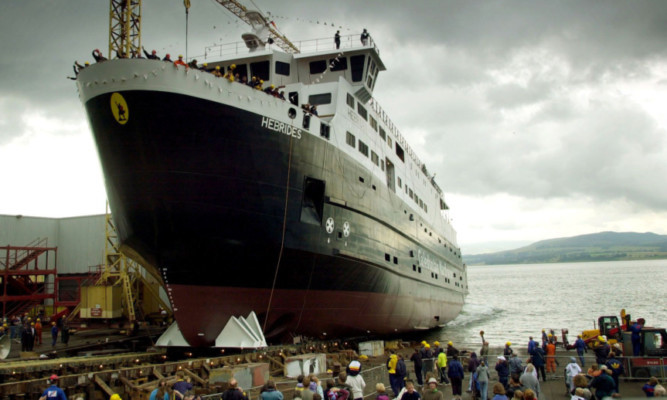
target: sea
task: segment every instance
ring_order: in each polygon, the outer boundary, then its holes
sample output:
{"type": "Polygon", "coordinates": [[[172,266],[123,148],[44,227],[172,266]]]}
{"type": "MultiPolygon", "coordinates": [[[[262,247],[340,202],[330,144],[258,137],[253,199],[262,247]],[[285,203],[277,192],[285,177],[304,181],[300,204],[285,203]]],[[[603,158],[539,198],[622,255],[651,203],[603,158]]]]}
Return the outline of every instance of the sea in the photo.
{"type": "Polygon", "coordinates": [[[634,319],[644,317],[648,326],[667,327],[667,260],[644,260],[635,261],[472,266],[467,267],[469,293],[462,311],[457,318],[441,329],[425,332],[424,339],[429,341],[454,342],[457,348],[478,351],[481,346],[480,331],[484,331],[484,337],[492,347],[503,347],[508,340],[515,350],[525,350],[530,335],[539,341],[542,329],[553,330],[561,339],[561,329],[568,329],[571,344],[581,331],[596,328],[597,318],[603,315],[619,315],[623,308],[634,319]]]}

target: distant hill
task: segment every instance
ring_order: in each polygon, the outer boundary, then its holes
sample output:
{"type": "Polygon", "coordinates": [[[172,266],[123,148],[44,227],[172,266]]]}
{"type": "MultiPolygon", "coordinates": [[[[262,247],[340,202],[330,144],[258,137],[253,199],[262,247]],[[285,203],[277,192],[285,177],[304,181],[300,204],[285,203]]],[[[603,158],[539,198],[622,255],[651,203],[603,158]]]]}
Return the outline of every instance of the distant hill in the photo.
{"type": "Polygon", "coordinates": [[[469,265],[516,264],[571,262],[606,261],[648,259],[667,259],[667,235],[660,235],[653,233],[615,232],[602,232],[571,237],[543,240],[521,248],[487,254],[463,255],[463,261],[469,265]]]}

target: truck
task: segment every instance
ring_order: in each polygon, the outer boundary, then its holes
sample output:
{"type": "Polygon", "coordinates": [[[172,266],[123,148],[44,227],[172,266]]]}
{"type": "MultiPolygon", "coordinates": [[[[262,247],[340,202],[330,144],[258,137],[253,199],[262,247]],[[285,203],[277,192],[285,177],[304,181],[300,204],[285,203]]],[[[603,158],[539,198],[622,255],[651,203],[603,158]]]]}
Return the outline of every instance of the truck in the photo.
{"type": "MultiPolygon", "coordinates": [[[[643,318],[639,318],[638,322],[643,326],[640,332],[640,356],[633,357],[632,333],[629,328],[634,324],[629,314],[623,309],[620,314],[620,319],[615,315],[599,316],[597,322],[597,328],[590,330],[586,330],[581,333],[582,338],[589,348],[594,349],[599,343],[599,337],[604,336],[612,347],[623,351],[626,376],[640,378],[647,378],[651,376],[667,376],[667,332],[665,328],[647,327],[643,318]]],[[[575,347],[567,341],[567,330],[563,329],[563,336],[564,345],[567,351],[575,347]]]]}

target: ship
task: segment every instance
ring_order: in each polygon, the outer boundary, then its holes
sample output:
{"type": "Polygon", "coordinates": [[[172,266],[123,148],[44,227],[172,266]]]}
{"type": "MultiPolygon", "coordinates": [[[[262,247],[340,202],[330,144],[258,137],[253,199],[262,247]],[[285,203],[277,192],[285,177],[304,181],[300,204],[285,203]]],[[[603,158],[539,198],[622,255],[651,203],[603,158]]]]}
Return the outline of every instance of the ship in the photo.
{"type": "Polygon", "coordinates": [[[243,34],[243,44],[207,49],[206,68],[188,68],[156,59],[122,58],[99,62],[82,69],[76,79],[79,96],[85,108],[102,167],[108,199],[123,252],[160,271],[179,331],[191,347],[216,347],[216,339],[232,318],[252,313],[268,341],[283,342],[295,337],[330,338],[391,335],[440,327],[460,314],[468,289],[467,275],[443,191],[372,94],[380,73],[387,70],[373,37],[345,36],[339,49],[331,39],[304,41],[297,50],[291,52],[273,44],[262,31],[269,23],[258,13],[253,33],[243,34]],[[243,83],[254,76],[281,91],[284,99],[243,83]],[[236,75],[233,80],[214,75],[215,70],[236,75]]]}

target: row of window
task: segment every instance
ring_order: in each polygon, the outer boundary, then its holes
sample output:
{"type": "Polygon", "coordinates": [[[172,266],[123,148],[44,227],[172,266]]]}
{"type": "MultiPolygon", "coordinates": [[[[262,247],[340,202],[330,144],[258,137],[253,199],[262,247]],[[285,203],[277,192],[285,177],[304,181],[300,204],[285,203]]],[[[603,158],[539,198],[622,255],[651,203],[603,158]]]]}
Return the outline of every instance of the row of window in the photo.
{"type": "MultiPolygon", "coordinates": [[[[320,74],[328,70],[333,72],[338,71],[344,71],[348,69],[348,62],[347,57],[340,56],[327,60],[321,60],[311,61],[309,64],[309,71],[311,75],[315,75],[320,74]]],[[[365,55],[356,55],[350,57],[350,63],[351,78],[353,82],[360,82],[363,78],[363,72],[365,57],[365,55]]],[[[374,66],[373,62],[370,66],[374,66]]]]}
{"type": "MultiPolygon", "coordinates": [[[[368,148],[370,147],[361,140],[358,140],[358,151],[368,158],[370,156],[371,160],[375,165],[380,167],[383,172],[385,169],[384,160],[380,160],[378,154],[368,148]]],[[[404,185],[401,178],[397,176],[397,183],[399,188],[404,188],[405,192],[415,203],[415,204],[428,213],[428,206],[408,185],[404,185]]],[[[346,134],[346,143],[352,147],[357,147],[357,141],[355,136],[348,131],[346,134]]]]}
{"type": "MultiPolygon", "coordinates": [[[[237,64],[234,73],[238,73],[241,76],[246,76],[249,80],[253,75],[265,81],[270,81],[270,60],[249,63],[250,70],[248,70],[248,64],[237,64]]],[[[310,74],[320,74],[326,71],[328,66],[329,71],[343,71],[348,69],[348,61],[347,57],[339,57],[327,60],[319,60],[310,62],[310,74]]],[[[350,56],[350,63],[351,77],[353,82],[360,82],[363,78],[363,71],[365,56],[363,55],[350,56]]],[[[291,72],[291,64],[280,61],[275,61],[275,73],[279,75],[289,76],[291,72]]],[[[376,67],[372,60],[369,69],[374,72],[376,67]]],[[[230,66],[226,66],[226,70],[230,71],[230,66]]]]}

